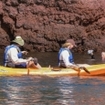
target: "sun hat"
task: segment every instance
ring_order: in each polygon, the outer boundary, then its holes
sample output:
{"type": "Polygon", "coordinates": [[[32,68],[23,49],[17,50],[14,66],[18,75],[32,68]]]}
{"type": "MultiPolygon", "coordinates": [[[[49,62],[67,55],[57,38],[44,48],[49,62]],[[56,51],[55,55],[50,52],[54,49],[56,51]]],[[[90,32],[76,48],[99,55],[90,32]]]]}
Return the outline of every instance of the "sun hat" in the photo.
{"type": "Polygon", "coordinates": [[[61,46],[65,48],[66,47],[70,46],[72,44],[75,48],[76,46],[75,41],[72,39],[67,39],[66,42],[61,46]]]}
{"type": "Polygon", "coordinates": [[[77,45],[76,45],[74,40],[72,39],[68,39],[67,38],[66,43],[70,43],[75,47],[77,47],[77,45]]]}
{"type": "Polygon", "coordinates": [[[21,46],[25,45],[24,44],[24,41],[21,36],[16,36],[16,37],[12,42],[19,44],[21,46]]]}

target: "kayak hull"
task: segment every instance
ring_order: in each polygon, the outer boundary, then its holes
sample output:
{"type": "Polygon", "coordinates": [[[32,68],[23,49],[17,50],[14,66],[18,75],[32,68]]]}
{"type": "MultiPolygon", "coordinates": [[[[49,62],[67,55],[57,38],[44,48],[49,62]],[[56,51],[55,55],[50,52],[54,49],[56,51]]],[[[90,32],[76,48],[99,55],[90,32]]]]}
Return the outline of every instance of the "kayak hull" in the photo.
{"type": "Polygon", "coordinates": [[[81,72],[77,71],[73,70],[74,69],[66,68],[59,68],[59,70],[53,71],[51,68],[47,67],[42,67],[41,69],[37,69],[27,68],[29,69],[25,68],[24,69],[22,68],[12,68],[8,67],[0,66],[0,76],[18,76],[27,75],[42,76],[57,76],[55,77],[60,76],[105,76],[105,64],[98,64],[96,65],[91,65],[87,67],[86,66],[87,70],[91,73],[88,73],[83,70],[79,71],[81,72]]]}

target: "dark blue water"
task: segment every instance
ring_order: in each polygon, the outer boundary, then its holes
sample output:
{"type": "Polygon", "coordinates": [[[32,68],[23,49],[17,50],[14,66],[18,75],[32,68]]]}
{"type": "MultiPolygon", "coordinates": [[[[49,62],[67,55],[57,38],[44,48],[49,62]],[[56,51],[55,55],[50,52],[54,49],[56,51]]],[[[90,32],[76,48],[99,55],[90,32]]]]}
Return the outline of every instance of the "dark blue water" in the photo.
{"type": "MultiPolygon", "coordinates": [[[[0,77],[0,105],[105,105],[105,77],[50,77],[30,76],[21,76],[19,77],[0,77]]],[[[50,65],[48,64],[55,66],[57,63],[57,53],[37,53],[33,54],[32,52],[31,56],[37,56],[41,65],[46,66],[50,65]]],[[[75,57],[76,63],[84,63],[95,64],[102,63],[100,54],[97,54],[95,60],[91,60],[86,54],[75,54],[75,57]]]]}

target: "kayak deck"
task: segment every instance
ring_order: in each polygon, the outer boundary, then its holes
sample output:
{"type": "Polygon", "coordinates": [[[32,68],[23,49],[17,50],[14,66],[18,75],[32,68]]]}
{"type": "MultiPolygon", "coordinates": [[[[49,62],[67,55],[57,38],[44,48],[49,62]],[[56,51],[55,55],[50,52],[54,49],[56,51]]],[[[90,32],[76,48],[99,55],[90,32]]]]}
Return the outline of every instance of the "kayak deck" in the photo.
{"type": "Polygon", "coordinates": [[[83,70],[82,70],[79,72],[74,70],[70,68],[61,68],[57,71],[53,71],[51,68],[47,67],[43,67],[40,69],[36,69],[28,68],[30,69],[24,68],[12,68],[8,67],[0,66],[0,76],[17,76],[28,75],[43,76],[105,76],[105,64],[100,64],[96,65],[93,65],[86,67],[87,69],[90,73],[90,74],[86,72],[83,70]]]}

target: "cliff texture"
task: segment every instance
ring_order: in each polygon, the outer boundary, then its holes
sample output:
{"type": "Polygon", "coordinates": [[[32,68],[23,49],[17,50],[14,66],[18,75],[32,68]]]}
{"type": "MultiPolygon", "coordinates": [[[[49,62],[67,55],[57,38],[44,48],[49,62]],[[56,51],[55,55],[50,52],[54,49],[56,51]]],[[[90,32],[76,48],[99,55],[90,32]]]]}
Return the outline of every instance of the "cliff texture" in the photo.
{"type": "Polygon", "coordinates": [[[11,40],[13,40],[15,36],[20,35],[22,36],[25,41],[25,45],[24,48],[28,50],[35,51],[45,52],[46,51],[58,51],[60,47],[65,41],[66,39],[71,38],[72,38],[77,42],[78,46],[75,50],[76,51],[81,51],[79,52],[85,51],[89,48],[96,49],[94,50],[100,51],[105,49],[105,1],[103,0],[1,0],[0,3],[0,48],[4,50],[5,46],[9,44],[11,40]]]}

